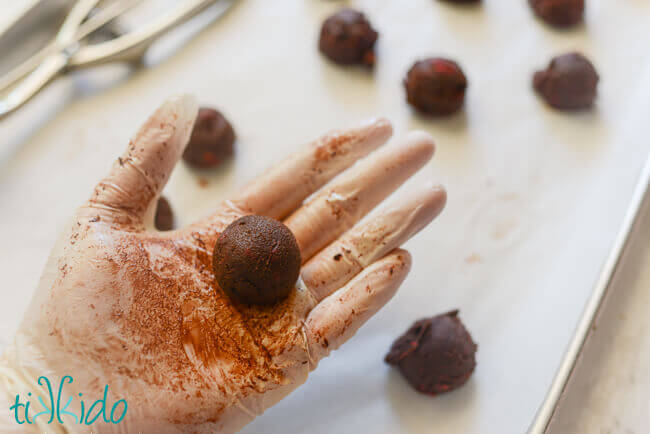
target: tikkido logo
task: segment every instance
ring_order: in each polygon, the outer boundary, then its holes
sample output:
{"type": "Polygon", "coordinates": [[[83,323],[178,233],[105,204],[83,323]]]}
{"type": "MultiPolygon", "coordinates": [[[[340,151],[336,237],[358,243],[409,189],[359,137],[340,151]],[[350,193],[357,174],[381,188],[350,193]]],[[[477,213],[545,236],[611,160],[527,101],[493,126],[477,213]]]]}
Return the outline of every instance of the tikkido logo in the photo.
{"type": "Polygon", "coordinates": [[[69,396],[64,405],[61,405],[64,385],[73,383],[73,377],[65,375],[60,381],[55,401],[52,385],[49,379],[44,376],[38,377],[38,384],[44,388],[49,398],[49,406],[41,396],[37,397],[41,407],[37,408],[39,404],[30,402],[31,392],[27,394],[27,400],[23,403],[18,393],[15,398],[15,402],[10,408],[17,424],[35,424],[38,418],[43,419],[48,416],[47,424],[57,423],[64,424],[63,416],[69,424],[73,419],[75,424],[92,425],[101,416],[105,423],[119,424],[126,416],[128,405],[125,399],[120,399],[112,405],[109,413],[107,415],[107,401],[109,386],[105,385],[102,398],[92,403],[86,412],[86,403],[82,400],[83,393],[77,393],[80,400],[80,410],[77,415],[67,409],[73,401],[73,396],[69,396]],[[39,412],[34,413],[35,406],[39,412]]]}

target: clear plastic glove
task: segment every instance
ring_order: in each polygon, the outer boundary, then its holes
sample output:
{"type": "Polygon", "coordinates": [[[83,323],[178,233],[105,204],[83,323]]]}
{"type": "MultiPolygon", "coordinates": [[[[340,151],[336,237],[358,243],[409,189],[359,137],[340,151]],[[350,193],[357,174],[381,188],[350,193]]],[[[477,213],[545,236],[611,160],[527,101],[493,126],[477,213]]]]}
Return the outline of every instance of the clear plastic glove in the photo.
{"type": "MultiPolygon", "coordinates": [[[[412,133],[399,143],[366,156],[386,142],[393,131],[386,120],[376,120],[352,129],[329,133],[282,162],[221,205],[211,216],[180,230],[160,233],[152,229],[156,201],[188,140],[198,107],[191,97],[171,98],[146,122],[88,201],[77,212],[55,247],[13,344],[3,353],[0,371],[2,394],[1,432],[154,432],[235,432],[303,383],[321,359],[350,338],[358,328],[392,297],[410,269],[411,255],[397,247],[429,223],[442,210],[447,196],[442,188],[429,186],[369,219],[359,220],[428,161],[435,147],[428,134],[412,133]],[[272,306],[235,307],[214,282],[211,267],[212,248],[220,232],[232,221],[245,214],[261,214],[281,220],[294,232],[304,258],[300,279],[290,297],[272,306]],[[31,400],[30,418],[35,415],[39,396],[49,405],[47,389],[36,382],[41,375],[51,379],[55,399],[61,378],[68,375],[74,380],[64,384],[62,401],[72,398],[58,422],[58,414],[50,424],[50,413],[38,417],[35,423],[18,425],[10,408],[19,393],[22,403],[31,400]],[[100,407],[89,413],[89,404],[101,398],[108,385],[105,414],[90,425],[74,421],[85,411],[91,420],[100,407]],[[122,398],[129,408],[120,423],[109,422],[113,405],[122,398]]],[[[123,407],[117,406],[113,419],[120,417],[123,407]]],[[[23,421],[25,408],[17,412],[23,421]]]]}

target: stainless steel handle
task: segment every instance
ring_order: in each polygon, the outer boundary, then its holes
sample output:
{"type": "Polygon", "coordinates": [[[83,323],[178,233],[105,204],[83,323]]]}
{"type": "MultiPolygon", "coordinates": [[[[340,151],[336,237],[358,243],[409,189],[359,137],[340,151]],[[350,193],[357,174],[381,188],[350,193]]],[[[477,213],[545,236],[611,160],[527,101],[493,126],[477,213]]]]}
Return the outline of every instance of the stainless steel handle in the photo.
{"type": "Polygon", "coordinates": [[[62,49],[67,45],[74,41],[78,30],[81,24],[89,15],[93,8],[95,8],[99,0],[78,0],[66,18],[56,38],[56,42],[59,43],[62,49]]]}
{"type": "Polygon", "coordinates": [[[50,56],[11,91],[5,99],[0,102],[0,119],[2,119],[20,107],[28,101],[64,70],[70,58],[70,54],[66,52],[62,52],[50,56]]]}
{"type": "MultiPolygon", "coordinates": [[[[108,17],[112,12],[94,22],[92,18],[85,20],[92,8],[96,6],[99,0],[78,0],[66,19],[57,36],[55,43],[58,49],[63,51],[46,57],[41,64],[11,91],[5,99],[0,101],[0,120],[23,105],[59,74],[68,70],[118,61],[133,61],[141,59],[144,53],[159,36],[197,15],[216,2],[218,0],[185,0],[150,24],[111,40],[93,45],[82,45],[79,41],[79,34],[83,35],[86,23],[89,29],[108,17]]],[[[236,0],[222,0],[223,7],[216,16],[219,16],[233,4],[236,0]]],[[[126,3],[133,3],[140,0],[125,0],[126,3]]],[[[118,8],[125,7],[125,11],[129,6],[122,5],[118,8]]]]}
{"type": "Polygon", "coordinates": [[[139,60],[150,45],[160,36],[172,28],[192,18],[217,1],[218,0],[189,0],[184,2],[152,23],[142,28],[131,32],[112,40],[97,44],[82,47],[71,59],[69,65],[71,69],[97,65],[117,61],[130,61],[139,60]]]}
{"type": "MultiPolygon", "coordinates": [[[[97,30],[108,24],[114,19],[140,2],[140,0],[125,0],[112,3],[97,13],[91,16],[85,21],[79,25],[77,33],[74,35],[75,39],[80,40],[97,30]]],[[[0,91],[7,89],[32,71],[49,55],[62,48],[58,42],[55,40],[0,78],[0,91]]]]}
{"type": "Polygon", "coordinates": [[[79,45],[75,41],[75,36],[82,22],[97,4],[99,0],[78,0],[66,18],[56,37],[56,43],[62,51],[49,56],[8,94],[6,98],[0,101],[0,120],[22,106],[63,71],[68,64],[72,53],[78,49],[79,45]]]}

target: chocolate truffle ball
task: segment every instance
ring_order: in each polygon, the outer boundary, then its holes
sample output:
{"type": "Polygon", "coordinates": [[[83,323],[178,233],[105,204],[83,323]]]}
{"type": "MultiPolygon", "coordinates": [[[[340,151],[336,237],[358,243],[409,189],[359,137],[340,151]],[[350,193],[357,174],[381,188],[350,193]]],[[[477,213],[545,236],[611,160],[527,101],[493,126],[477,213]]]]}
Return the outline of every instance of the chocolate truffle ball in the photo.
{"type": "Polygon", "coordinates": [[[467,86],[467,79],[458,64],[451,60],[439,58],[429,58],[417,62],[410,68],[404,81],[408,102],[421,113],[433,115],[448,115],[457,111],[462,107],[467,86]]]}
{"type": "Polygon", "coordinates": [[[576,110],[591,107],[596,96],[599,78],[598,74],[591,62],[579,53],[570,53],[553,58],[547,69],[536,72],[533,79],[533,86],[537,91],[552,107],[563,110],[576,110]]]}
{"type": "Polygon", "coordinates": [[[476,365],[475,355],[477,348],[470,335],[458,317],[458,310],[417,321],[409,328],[407,332],[395,341],[385,359],[387,363],[397,367],[402,374],[413,387],[420,392],[431,395],[435,395],[453,390],[463,385],[471,375],[476,365]]]}
{"type": "Polygon", "coordinates": [[[584,13],[584,0],[529,0],[529,4],[536,14],[539,17],[549,24],[556,27],[569,27],[581,21],[584,13]]]}
{"type": "Polygon", "coordinates": [[[234,149],[235,134],[233,128],[226,118],[218,111],[214,109],[204,107],[199,110],[191,136],[187,146],[183,154],[183,160],[190,166],[201,169],[207,169],[217,167],[225,160],[232,156],[234,149]]]}
{"type": "Polygon", "coordinates": [[[295,285],[298,278],[301,264],[301,255],[296,239],[290,230],[283,224],[270,218],[256,215],[249,215],[238,219],[229,225],[220,235],[215,245],[213,257],[213,269],[217,283],[231,299],[241,303],[263,305],[275,303],[287,297],[295,285]]]}
{"type": "Polygon", "coordinates": [[[173,229],[174,225],[174,217],[173,212],[170,205],[168,201],[165,197],[161,196],[158,200],[155,215],[154,224],[156,228],[160,231],[168,231],[173,229]]]}
{"type": "Polygon", "coordinates": [[[348,8],[343,8],[325,20],[321,29],[319,44],[320,51],[334,62],[342,65],[361,64],[368,66],[374,65],[375,61],[374,46],[379,34],[372,27],[366,18],[361,12],[348,8]]]}

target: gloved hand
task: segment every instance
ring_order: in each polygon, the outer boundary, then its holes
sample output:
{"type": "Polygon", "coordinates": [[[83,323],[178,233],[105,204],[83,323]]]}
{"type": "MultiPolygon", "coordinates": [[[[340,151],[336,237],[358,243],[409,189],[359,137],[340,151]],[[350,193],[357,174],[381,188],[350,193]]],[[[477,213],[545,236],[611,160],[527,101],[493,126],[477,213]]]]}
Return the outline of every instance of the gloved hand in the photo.
{"type": "Polygon", "coordinates": [[[349,339],[357,329],[392,297],[410,269],[411,255],[397,247],[429,223],[443,208],[446,198],[443,188],[429,186],[369,219],[359,220],[429,160],[435,146],[425,133],[412,133],[396,146],[386,147],[364,158],[388,139],[393,129],[386,120],[376,120],[356,128],[327,134],[279,164],[218,207],[211,216],[173,232],[155,232],[152,220],[158,197],[189,138],[197,110],[196,102],[186,96],[169,100],[145,123],[106,177],[77,212],[53,250],[31,304],[12,345],[3,353],[0,374],[3,401],[0,431],[96,432],[163,433],[236,431],[302,384],[323,357],[349,339]],[[214,281],[211,266],[212,248],[220,232],[232,221],[245,214],[261,214],[281,220],[295,233],[303,259],[301,278],[289,298],[273,306],[235,307],[214,281]],[[22,405],[30,401],[30,423],[18,424],[13,411],[24,422],[25,407],[15,407],[17,394],[22,405]],[[34,416],[59,400],[59,411],[34,416]],[[105,412],[100,402],[106,389],[105,412]],[[43,377],[51,381],[52,397],[43,377]],[[123,420],[113,424],[127,407],[123,420]],[[331,180],[359,160],[358,164],[331,180]],[[85,423],[100,414],[91,425],[85,423]]]}

